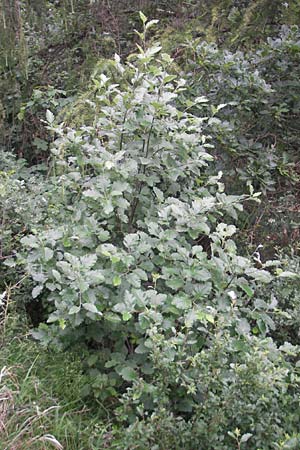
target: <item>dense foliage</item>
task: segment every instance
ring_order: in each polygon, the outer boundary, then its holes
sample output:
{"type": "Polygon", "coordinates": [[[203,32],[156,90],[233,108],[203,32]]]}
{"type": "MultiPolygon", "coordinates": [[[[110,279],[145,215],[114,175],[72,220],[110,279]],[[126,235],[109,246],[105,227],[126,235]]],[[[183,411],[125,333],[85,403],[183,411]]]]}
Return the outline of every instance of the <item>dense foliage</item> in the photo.
{"type": "MultiPolygon", "coordinates": [[[[298,27],[282,27],[278,34],[251,49],[230,50],[199,38],[181,46],[172,58],[153,37],[157,22],[139,13],[143,29],[137,34],[137,50],[125,58],[102,59],[95,67],[88,88],[81,92],[69,92],[68,83],[47,87],[35,86],[18,110],[19,125],[8,132],[16,154],[4,149],[0,158],[1,249],[2,327],[6,327],[8,309],[17,317],[21,328],[26,320],[35,326],[31,334],[49,352],[51,360],[67,355],[66,380],[74,373],[81,404],[100,405],[102,416],[110,415],[101,432],[93,432],[88,444],[66,441],[66,448],[78,447],[140,449],[286,449],[299,447],[299,284],[297,247],[288,253],[273,247],[268,260],[261,244],[271,229],[258,233],[252,222],[274,227],[279,235],[281,225],[274,218],[298,210],[282,209],[278,194],[280,189],[297,202],[298,176],[299,69],[300,39],[298,27]],[[20,125],[27,143],[18,148],[20,125]],[[260,212],[265,202],[277,210],[260,212]],[[251,235],[251,242],[243,236],[244,230],[251,235]]],[[[253,17],[257,8],[231,4],[229,22],[241,24],[253,17]],[[245,7],[250,17],[240,16],[245,7]]],[[[69,26],[74,29],[80,17],[91,27],[91,10],[97,2],[90,2],[87,14],[84,1],[71,3],[80,13],[69,26]]],[[[28,438],[26,445],[48,442],[60,449],[60,444],[51,434],[46,438],[28,438]]],[[[196,1],[187,8],[195,18],[196,1]]],[[[5,408],[9,430],[14,425],[5,408]]],[[[54,21],[58,20],[56,5],[51,13],[54,21]]],[[[232,31],[228,31],[232,44],[236,42],[232,31]]],[[[8,346],[18,355],[18,345],[8,346]]],[[[20,63],[16,52],[11,60],[20,63]]],[[[5,384],[2,392],[12,392],[5,384]]],[[[9,371],[4,373],[12,385],[9,371]]],[[[170,9],[180,7],[174,1],[170,9]]],[[[20,442],[17,434],[11,442],[20,442]]],[[[214,6],[212,16],[219,10],[214,6]]]]}

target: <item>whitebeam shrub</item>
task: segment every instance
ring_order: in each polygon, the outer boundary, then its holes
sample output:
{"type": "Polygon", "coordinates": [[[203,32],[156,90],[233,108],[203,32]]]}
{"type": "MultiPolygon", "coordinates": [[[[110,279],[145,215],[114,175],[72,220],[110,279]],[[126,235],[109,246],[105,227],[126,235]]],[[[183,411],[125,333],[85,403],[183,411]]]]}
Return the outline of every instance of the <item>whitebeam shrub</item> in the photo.
{"type": "MultiPolygon", "coordinates": [[[[213,176],[207,174],[206,169],[212,162],[210,138],[202,131],[206,118],[189,113],[190,108],[203,97],[178,108],[177,97],[186,87],[185,81],[169,73],[173,60],[161,51],[159,44],[148,48],[142,47],[123,64],[117,55],[102,75],[94,80],[97,89],[94,102],[89,101],[87,107],[95,110],[94,125],[74,130],[56,124],[51,112],[46,113],[49,126],[58,135],[53,147],[53,172],[49,181],[50,190],[47,222],[22,239],[24,260],[29,274],[35,284],[31,296],[44,304],[48,319],[34,335],[44,342],[69,345],[79,343],[89,349],[90,355],[87,361],[91,375],[90,389],[102,400],[117,397],[133,382],[144,381],[148,387],[148,393],[140,396],[140,403],[149,410],[154,407],[152,380],[157,379],[162,364],[181,366],[180,373],[165,390],[163,398],[171,401],[175,411],[192,411],[200,402],[194,378],[199,356],[213,346],[222,333],[234,337],[238,343],[254,335],[265,335],[274,325],[269,313],[273,306],[255,299],[257,283],[268,283],[272,277],[268,271],[254,267],[251,260],[238,255],[233,237],[237,228],[232,224],[242,208],[241,202],[255,195],[239,197],[225,195],[220,173],[213,176]]],[[[142,16],[145,31],[139,35],[144,43],[146,30],[153,25],[142,16]]]]}

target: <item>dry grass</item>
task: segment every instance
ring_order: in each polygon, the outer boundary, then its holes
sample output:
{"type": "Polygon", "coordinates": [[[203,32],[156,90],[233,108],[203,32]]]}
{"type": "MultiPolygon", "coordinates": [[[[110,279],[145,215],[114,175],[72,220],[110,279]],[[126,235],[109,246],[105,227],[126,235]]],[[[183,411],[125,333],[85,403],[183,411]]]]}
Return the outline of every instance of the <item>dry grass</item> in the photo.
{"type": "Polygon", "coordinates": [[[53,448],[60,450],[64,448],[61,444],[55,437],[47,432],[47,427],[49,420],[59,407],[55,405],[42,410],[34,403],[27,405],[21,405],[20,402],[22,395],[19,384],[14,374],[13,368],[2,367],[0,374],[0,434],[1,450],[22,450],[37,449],[41,450],[53,448]]]}
{"type": "Polygon", "coordinates": [[[0,439],[6,434],[6,426],[10,413],[14,408],[14,399],[12,390],[6,386],[4,381],[7,376],[12,380],[12,375],[5,366],[0,373],[0,439]]]}

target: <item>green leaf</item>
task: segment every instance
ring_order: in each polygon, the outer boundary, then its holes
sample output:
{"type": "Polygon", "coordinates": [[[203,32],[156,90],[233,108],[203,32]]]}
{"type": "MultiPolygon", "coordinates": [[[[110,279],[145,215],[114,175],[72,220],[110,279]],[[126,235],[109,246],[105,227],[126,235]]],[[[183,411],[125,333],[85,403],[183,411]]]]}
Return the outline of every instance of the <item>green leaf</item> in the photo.
{"type": "Polygon", "coordinates": [[[179,309],[184,309],[182,310],[189,309],[190,309],[192,304],[191,299],[187,296],[176,296],[171,303],[179,309]]]}
{"type": "Polygon", "coordinates": [[[174,290],[180,289],[184,284],[183,280],[178,278],[179,279],[174,279],[168,280],[166,281],[166,285],[174,290]]]}
{"type": "Polygon", "coordinates": [[[246,335],[249,334],[250,330],[250,326],[248,322],[245,318],[243,318],[238,320],[236,328],[237,332],[242,335],[246,335]]]}
{"type": "Polygon", "coordinates": [[[119,315],[112,312],[106,312],[104,316],[105,320],[107,320],[109,322],[113,323],[117,323],[121,322],[121,319],[119,315]]]}
{"type": "Polygon", "coordinates": [[[143,13],[142,11],[139,11],[139,15],[141,20],[142,20],[142,21],[144,25],[147,21],[147,18],[143,13]]]}
{"type": "Polygon", "coordinates": [[[146,29],[147,30],[151,28],[159,22],[159,20],[155,19],[154,20],[150,20],[146,25],[145,27],[146,29]]]}
{"type": "Polygon", "coordinates": [[[107,200],[104,204],[103,210],[105,214],[109,215],[110,214],[113,212],[114,208],[111,200],[109,200],[111,199],[107,200]]]}
{"type": "Polygon", "coordinates": [[[92,367],[96,365],[96,364],[99,360],[99,355],[96,353],[91,355],[87,358],[87,363],[89,367],[92,367]]]}
{"type": "Polygon", "coordinates": [[[285,450],[298,450],[300,446],[300,438],[298,437],[292,437],[294,438],[290,438],[284,443],[284,447],[281,447],[285,450]]]}
{"type": "Polygon", "coordinates": [[[240,440],[241,443],[244,443],[248,441],[253,435],[252,433],[245,433],[247,434],[243,434],[240,440]]]}
{"type": "Polygon", "coordinates": [[[48,109],[46,111],[46,119],[49,124],[52,124],[54,121],[54,116],[52,112],[48,109]]]}
{"type": "Polygon", "coordinates": [[[202,281],[203,282],[207,281],[211,279],[211,274],[208,270],[204,269],[202,269],[197,271],[196,276],[195,276],[198,281],[202,281]]]}
{"type": "Polygon", "coordinates": [[[98,237],[101,242],[104,242],[108,240],[110,236],[110,233],[108,231],[104,230],[100,230],[99,234],[98,232],[98,237]]]}
{"type": "Polygon", "coordinates": [[[78,283],[78,287],[79,287],[81,293],[82,293],[86,292],[89,288],[89,283],[84,280],[80,279],[79,279],[78,283]]]}
{"type": "Polygon", "coordinates": [[[250,287],[250,286],[244,283],[242,283],[238,285],[247,295],[250,298],[252,298],[254,294],[254,292],[250,287]]]}
{"type": "Polygon", "coordinates": [[[82,305],[84,309],[92,313],[98,314],[102,315],[102,314],[97,308],[94,304],[90,303],[83,303],[82,305]]]}
{"type": "Polygon", "coordinates": [[[195,98],[194,102],[197,103],[208,103],[209,101],[207,97],[205,96],[202,96],[195,98]]]}
{"type": "Polygon", "coordinates": [[[80,307],[78,306],[72,306],[69,311],[68,313],[71,315],[76,314],[80,311],[80,307]]]}
{"type": "Polygon", "coordinates": [[[61,275],[57,270],[53,269],[52,272],[53,277],[59,282],[61,282],[61,275]]]}
{"type": "Polygon", "coordinates": [[[125,322],[131,319],[132,318],[132,314],[128,312],[124,312],[122,315],[123,322],[124,320],[125,322]]]}
{"type": "Polygon", "coordinates": [[[137,379],[137,374],[135,370],[133,368],[129,367],[124,367],[120,372],[121,377],[126,381],[133,381],[137,379]]]}
{"type": "Polygon", "coordinates": [[[110,258],[111,262],[114,264],[118,263],[121,260],[119,256],[115,255],[111,255],[110,258]]]}
{"type": "Polygon", "coordinates": [[[66,327],[66,323],[65,319],[59,319],[59,326],[63,331],[66,327]]]}
{"type": "Polygon", "coordinates": [[[37,137],[33,140],[33,145],[37,147],[38,149],[42,151],[46,151],[48,148],[48,142],[44,140],[37,137]]]}
{"type": "Polygon", "coordinates": [[[8,267],[12,268],[16,266],[16,261],[12,258],[6,258],[8,259],[4,260],[3,265],[4,265],[8,267]]]}
{"type": "Polygon", "coordinates": [[[118,286],[120,285],[122,281],[120,276],[119,275],[115,275],[117,276],[114,276],[113,280],[113,284],[114,286],[118,286]]]}
{"type": "Polygon", "coordinates": [[[134,270],[133,273],[138,276],[141,280],[146,281],[148,281],[148,277],[147,273],[143,270],[139,268],[138,268],[134,270]]]}
{"type": "Polygon", "coordinates": [[[266,324],[265,323],[262,319],[258,319],[257,321],[257,325],[259,330],[262,334],[265,334],[267,330],[266,324]]]}
{"type": "Polygon", "coordinates": [[[198,311],[196,314],[197,319],[201,321],[202,322],[208,322],[214,324],[215,320],[213,315],[205,312],[206,311],[198,311]]]}
{"type": "Polygon", "coordinates": [[[88,271],[87,274],[90,284],[95,285],[101,284],[105,281],[105,277],[101,270],[90,270],[92,271],[88,271]]]}
{"type": "Polygon", "coordinates": [[[83,196],[96,200],[100,198],[101,197],[101,193],[95,189],[89,189],[83,192],[83,196]]]}
{"type": "Polygon", "coordinates": [[[177,78],[177,76],[175,75],[168,75],[164,77],[163,82],[165,84],[169,83],[177,78]]]}
{"type": "Polygon", "coordinates": [[[210,314],[206,314],[206,315],[205,317],[208,322],[214,324],[215,320],[213,316],[210,314]]]}
{"type": "Polygon", "coordinates": [[[52,258],[54,254],[53,250],[47,247],[44,248],[45,261],[47,262],[52,259],[52,258]]]}
{"type": "Polygon", "coordinates": [[[273,277],[272,276],[269,272],[265,270],[261,270],[254,268],[249,268],[245,270],[246,275],[247,275],[255,279],[256,281],[264,283],[268,283],[272,281],[273,277]]]}
{"type": "Polygon", "coordinates": [[[154,186],[153,190],[155,193],[159,201],[162,202],[164,201],[164,197],[163,192],[159,189],[155,187],[154,186]]]}
{"type": "Polygon", "coordinates": [[[141,285],[141,280],[139,276],[133,272],[127,276],[127,280],[130,284],[136,288],[139,288],[141,285]]]}
{"type": "Polygon", "coordinates": [[[81,262],[85,269],[86,268],[91,268],[96,264],[97,260],[97,255],[95,254],[90,254],[88,255],[82,256],[80,259],[81,262]]]}
{"type": "Polygon", "coordinates": [[[39,244],[36,237],[34,235],[31,235],[23,237],[20,241],[24,246],[31,248],[39,248],[39,244]]]}
{"type": "Polygon", "coordinates": [[[160,52],[160,51],[162,47],[160,46],[153,46],[149,48],[148,48],[145,54],[146,57],[151,57],[160,52]]]}
{"type": "Polygon", "coordinates": [[[279,271],[278,277],[283,278],[289,278],[293,279],[300,278],[299,274],[289,271],[281,271],[280,273],[279,271]]]}
{"type": "Polygon", "coordinates": [[[33,299],[37,298],[42,291],[43,289],[43,285],[37,285],[37,286],[33,288],[32,293],[32,298],[35,298],[33,299]]]}

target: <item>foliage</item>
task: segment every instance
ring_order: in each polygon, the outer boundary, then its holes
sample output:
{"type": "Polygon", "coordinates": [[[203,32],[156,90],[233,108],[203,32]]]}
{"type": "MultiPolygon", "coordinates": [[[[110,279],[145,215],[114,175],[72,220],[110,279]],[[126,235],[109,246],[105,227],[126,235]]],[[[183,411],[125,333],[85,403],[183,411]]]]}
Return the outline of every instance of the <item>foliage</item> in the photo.
{"type": "Polygon", "coordinates": [[[276,328],[274,331],[274,337],[277,342],[283,343],[287,342],[299,345],[300,342],[299,337],[299,312],[300,308],[299,287],[299,256],[293,254],[282,256],[283,267],[278,270],[278,275],[272,284],[271,289],[263,290],[261,293],[262,301],[272,301],[275,307],[273,314],[273,318],[276,324],[276,328]]]}
{"type": "Polygon", "coordinates": [[[31,101],[34,89],[43,90],[49,85],[56,89],[65,91],[68,98],[77,95],[85,86],[99,58],[112,56],[115,51],[122,55],[128,54],[132,48],[135,38],[132,30],[138,26],[138,8],[162,20],[166,27],[164,45],[176,54],[176,46],[181,46],[185,35],[191,40],[198,36],[221,43],[225,42],[235,47],[252,43],[259,36],[270,36],[277,32],[278,24],[294,24],[299,10],[298,0],[291,0],[287,3],[267,0],[242,1],[190,0],[183,2],[176,0],[139,0],[138,7],[136,0],[123,0],[116,2],[109,2],[105,0],[72,0],[68,1],[40,0],[0,0],[1,24],[0,29],[0,69],[2,75],[0,85],[0,146],[26,158],[31,163],[36,163],[35,157],[46,159],[45,149],[38,153],[39,148],[34,141],[36,137],[47,141],[44,136],[40,136],[39,115],[31,114],[29,128],[24,121],[19,124],[18,117],[20,108],[31,101]],[[33,147],[34,155],[30,153],[33,147]]]}
{"type": "Polygon", "coordinates": [[[199,39],[188,45],[177,61],[182,64],[187,75],[189,90],[184,95],[184,102],[190,101],[192,112],[198,116],[208,116],[206,133],[211,135],[216,163],[216,167],[224,173],[223,179],[229,192],[244,192],[246,184],[250,184],[263,193],[264,208],[247,205],[246,214],[242,215],[239,226],[246,229],[242,239],[250,238],[251,245],[263,244],[262,257],[274,256],[276,246],[281,248],[297,241],[299,229],[297,214],[299,207],[298,203],[299,167],[297,153],[299,142],[299,61],[299,29],[284,27],[276,38],[268,38],[266,43],[261,43],[257,48],[250,51],[230,51],[214,44],[209,44],[199,39]],[[195,99],[199,100],[196,106],[191,106],[195,99]]]}
{"type": "Polygon", "coordinates": [[[170,342],[165,342],[159,333],[156,339],[155,360],[157,366],[155,388],[141,380],[136,381],[125,397],[123,406],[128,415],[133,405],[141,404],[141,399],[149,397],[155,398],[155,411],[148,415],[144,408],[138,407],[138,416],[129,428],[124,448],[131,449],[135,442],[139,443],[138,449],[150,448],[156,442],[159,448],[186,449],[191,450],[195,448],[216,450],[238,448],[263,449],[286,448],[279,443],[285,440],[285,433],[292,435],[297,428],[297,418],[299,414],[299,402],[293,392],[299,380],[299,375],[294,378],[292,365],[286,361],[285,353],[293,354],[294,346],[277,348],[271,340],[252,337],[246,338],[233,338],[230,334],[219,329],[214,336],[210,335],[211,346],[200,352],[187,356],[182,344],[170,346],[170,342]],[[167,395],[172,386],[176,386],[178,392],[182,392],[181,402],[188,406],[187,399],[192,396],[197,405],[194,415],[187,421],[172,414],[173,404],[177,399],[173,397],[171,403],[167,395]],[[176,361],[166,358],[166,352],[170,352],[170,348],[180,355],[176,361]]]}
{"type": "MultiPolygon", "coordinates": [[[[46,200],[44,196],[46,189],[43,175],[46,169],[42,166],[31,169],[26,168],[26,161],[22,159],[17,160],[15,156],[7,152],[0,152],[0,195],[1,217],[1,235],[0,258],[1,269],[3,276],[2,282],[7,284],[10,282],[18,282],[20,271],[16,271],[14,260],[16,253],[19,248],[19,242],[26,232],[33,227],[37,223],[42,223],[45,210],[46,200]]],[[[0,288],[5,288],[2,284],[0,288]]]]}
{"type": "Polygon", "coordinates": [[[215,151],[219,167],[226,175],[230,184],[238,177],[241,181],[253,183],[255,187],[263,191],[272,190],[281,182],[298,182],[296,149],[299,144],[299,137],[297,132],[299,99],[299,32],[297,28],[291,29],[283,28],[279,37],[273,40],[269,38],[268,43],[263,45],[259,50],[246,54],[240,51],[234,53],[219,48],[214,44],[208,44],[199,40],[191,46],[191,58],[188,62],[190,94],[200,99],[205,95],[212,105],[221,105],[217,109],[206,103],[204,98],[198,108],[203,115],[203,110],[211,116],[207,127],[214,137],[215,151]],[[219,117],[214,117],[217,111],[219,117]]]}
{"type": "Polygon", "coordinates": [[[173,20],[169,21],[168,25],[162,33],[162,41],[167,47],[170,52],[174,51],[176,56],[180,55],[184,41],[191,41],[200,37],[204,40],[232,50],[254,48],[268,37],[273,37],[277,35],[282,25],[294,26],[298,24],[297,18],[300,11],[299,1],[295,0],[284,2],[280,0],[191,0],[187,2],[182,2],[181,14],[175,13],[173,20]]]}
{"type": "MultiPolygon", "coordinates": [[[[47,140],[44,130],[40,126],[40,113],[45,99],[51,100],[48,94],[39,96],[38,92],[44,92],[50,85],[50,90],[65,91],[67,98],[76,94],[89,78],[94,67],[100,57],[111,57],[114,52],[127,53],[132,46],[132,35],[138,19],[135,0],[128,1],[110,2],[106,0],[77,0],[65,1],[43,0],[0,0],[0,70],[2,74],[0,84],[0,147],[24,157],[32,164],[41,159],[45,160],[49,156],[45,149],[45,145],[35,139],[47,140]],[[28,113],[20,123],[18,116],[24,105],[29,106],[32,100],[36,104],[26,109],[28,113]],[[37,112],[36,103],[40,104],[37,112]]],[[[170,2],[156,2],[145,0],[141,2],[140,7],[151,8],[151,13],[164,14],[171,16],[178,6],[178,1],[170,2]]]]}
{"type": "Polygon", "coordinates": [[[22,104],[17,117],[18,119],[18,127],[15,129],[22,133],[22,142],[18,150],[18,155],[26,157],[27,162],[37,164],[45,160],[49,155],[49,145],[51,141],[51,137],[47,131],[44,122],[45,112],[49,109],[56,113],[57,113],[69,103],[72,98],[66,98],[66,92],[62,90],[53,88],[52,86],[47,86],[47,88],[38,89],[34,89],[31,97],[28,102],[22,104]]]}
{"type": "MultiPolygon", "coordinates": [[[[266,211],[275,205],[276,215],[292,206],[278,199],[279,188],[297,202],[298,165],[299,29],[283,27],[278,37],[269,31],[269,18],[262,32],[273,36],[245,51],[250,24],[262,19],[272,6],[268,0],[213,3],[208,13],[207,39],[228,20],[232,26],[223,42],[231,40],[231,50],[199,39],[174,52],[174,59],[164,52],[158,42],[147,43],[154,36],[156,20],[150,21],[140,12],[143,30],[136,33],[140,43],[124,63],[119,56],[94,63],[99,54],[106,55],[103,41],[90,52],[95,33],[112,28],[108,39],[126,54],[135,40],[125,18],[130,17],[130,28],[136,21],[135,9],[127,11],[122,18],[116,8],[130,8],[128,1],[109,7],[104,1],[75,0],[70,3],[31,2],[34,12],[32,16],[24,9],[15,12],[19,21],[4,71],[6,79],[0,88],[9,94],[4,103],[4,128],[1,157],[0,205],[3,210],[1,228],[1,264],[4,274],[0,292],[1,324],[6,328],[0,357],[9,364],[0,374],[0,397],[4,393],[5,446],[53,445],[73,448],[176,449],[282,449],[299,447],[298,421],[299,413],[298,256],[263,262],[260,245],[253,251],[241,241],[241,221],[268,224],[268,236],[272,242],[272,227],[280,227],[266,211]],[[32,333],[46,347],[40,357],[38,347],[28,339],[14,340],[17,330],[8,326],[7,313],[14,301],[24,330],[28,312],[34,325],[41,325],[32,333]],[[236,50],[236,36],[242,37],[243,50],[236,50]],[[34,167],[6,152],[10,148],[34,167]],[[95,66],[88,89],[84,80],[95,66]],[[15,404],[26,415],[10,413],[15,404]],[[270,206],[262,206],[257,197],[268,199],[270,206]],[[84,405],[92,407],[90,415],[79,409],[84,405]],[[43,27],[45,17],[49,17],[48,35],[43,27]],[[30,400],[40,395],[37,408],[30,400]],[[79,81],[75,67],[83,73],[79,81]],[[78,42],[85,35],[80,50],[78,42]]],[[[169,14],[181,10],[193,17],[199,2],[171,2],[169,14]]],[[[283,6],[276,2],[271,18],[283,18],[283,6]]],[[[179,30],[187,16],[173,19],[179,30]]],[[[155,7],[163,6],[163,15],[168,2],[155,2],[155,7]]],[[[14,25],[13,14],[8,22],[9,33],[14,25]]]]}
{"type": "MultiPolygon", "coordinates": [[[[237,427],[257,445],[269,446],[283,438],[284,431],[292,431],[296,419],[291,412],[286,425],[279,425],[285,416],[281,410],[299,408],[292,389],[297,389],[298,378],[293,374],[293,366],[285,357],[285,349],[264,338],[275,326],[271,317],[272,303],[260,302],[257,296],[259,285],[272,281],[272,262],[260,270],[251,259],[239,255],[233,237],[237,228],[231,223],[237,219],[243,199],[258,199],[252,190],[249,196],[225,195],[221,175],[210,175],[209,163],[214,159],[208,151],[213,146],[204,131],[206,119],[190,112],[200,101],[183,103],[185,80],[168,73],[171,57],[162,53],[158,44],[148,48],[144,45],[123,65],[117,55],[110,65],[120,78],[118,83],[103,74],[99,75],[97,97],[89,106],[97,112],[93,126],[84,126],[76,130],[57,125],[51,111],[46,112],[49,126],[58,136],[52,149],[54,175],[49,180],[53,186],[56,202],[44,225],[22,239],[27,272],[35,283],[31,296],[49,305],[51,312],[47,320],[34,335],[46,345],[71,346],[78,343],[90,351],[86,363],[91,378],[87,388],[102,402],[113,402],[127,389],[119,414],[121,419],[130,422],[136,417],[165,408],[171,421],[174,414],[190,420],[187,427],[197,427],[192,439],[206,440],[205,448],[230,448],[233,437],[226,434],[237,427]],[[221,400],[224,409],[216,416],[216,408],[221,400]]],[[[146,31],[154,24],[141,15],[145,30],[138,34],[144,44],[146,31]]],[[[193,448],[190,433],[184,448],[193,448]]]]}
{"type": "MultiPolygon", "coordinates": [[[[239,51],[235,53],[198,41],[192,50],[191,59],[186,62],[189,89],[184,93],[184,102],[188,102],[194,114],[209,116],[206,133],[213,136],[214,152],[218,169],[223,171],[226,184],[233,192],[244,191],[244,183],[250,183],[268,195],[263,222],[261,218],[261,209],[257,207],[257,212],[251,208],[252,217],[244,218],[244,221],[257,226],[260,232],[259,242],[271,239],[270,248],[274,247],[274,241],[279,245],[285,245],[297,226],[297,206],[298,172],[297,147],[299,143],[297,106],[299,102],[298,88],[299,70],[299,33],[297,28],[289,29],[284,28],[279,38],[271,39],[256,52],[245,54],[239,51]],[[286,200],[282,203],[276,194],[278,190],[285,192],[286,200]],[[287,214],[291,225],[287,225],[287,214]],[[191,106],[196,98],[197,105],[191,106]],[[285,239],[286,232],[290,237],[285,239]],[[268,224],[264,231],[264,223],[268,224]],[[275,192],[272,198],[270,192],[275,192]]],[[[86,104],[82,98],[72,114],[78,121],[82,116],[87,123],[92,124],[86,104]]],[[[97,85],[93,83],[88,99],[93,98],[97,85]]]]}

